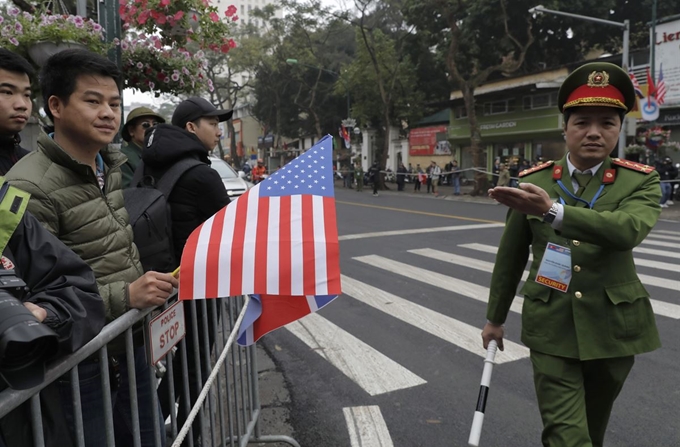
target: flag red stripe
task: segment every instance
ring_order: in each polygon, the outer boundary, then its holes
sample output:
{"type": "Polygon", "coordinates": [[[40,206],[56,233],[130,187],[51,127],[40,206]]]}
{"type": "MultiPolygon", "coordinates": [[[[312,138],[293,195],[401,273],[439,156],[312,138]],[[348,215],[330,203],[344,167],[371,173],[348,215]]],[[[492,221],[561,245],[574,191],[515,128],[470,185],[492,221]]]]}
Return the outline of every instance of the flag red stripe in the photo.
{"type": "Polygon", "coordinates": [[[222,239],[226,207],[215,214],[212,224],[209,243],[207,250],[206,275],[206,298],[218,298],[219,269],[219,261],[220,243],[222,239]]]}
{"type": "Polygon", "coordinates": [[[314,222],[313,197],[310,195],[302,195],[301,202],[302,219],[303,249],[303,293],[306,295],[316,295],[316,282],[315,273],[316,265],[315,261],[314,232],[314,222]]]}
{"type": "Polygon", "coordinates": [[[189,300],[194,298],[194,284],[195,260],[198,238],[203,225],[202,223],[197,229],[192,232],[188,239],[182,252],[180,272],[179,299],[182,300],[189,300]]]}
{"type": "Polygon", "coordinates": [[[267,289],[267,254],[268,232],[268,226],[270,207],[269,209],[270,197],[260,197],[258,205],[258,213],[255,246],[255,254],[254,289],[255,293],[260,294],[266,293],[267,289]]]}
{"type": "Polygon", "coordinates": [[[306,297],[302,296],[292,296],[262,295],[261,298],[263,305],[261,317],[253,323],[253,335],[255,342],[264,335],[269,332],[301,318],[309,314],[310,310],[306,297]]]}
{"type": "Polygon", "coordinates": [[[291,250],[291,196],[282,196],[280,199],[280,216],[279,221],[280,225],[279,232],[279,295],[291,295],[291,291],[292,287],[291,282],[292,281],[291,274],[292,255],[291,250]]]}
{"type": "Polygon", "coordinates": [[[244,245],[245,235],[248,213],[248,196],[244,195],[238,199],[235,203],[230,206],[236,206],[236,211],[234,229],[232,244],[230,268],[230,296],[242,295],[243,263],[244,245]]]}
{"type": "Polygon", "coordinates": [[[326,243],[326,262],[327,268],[328,288],[327,295],[341,294],[339,255],[339,247],[336,214],[335,201],[333,197],[323,197],[324,207],[324,219],[326,243]]]}

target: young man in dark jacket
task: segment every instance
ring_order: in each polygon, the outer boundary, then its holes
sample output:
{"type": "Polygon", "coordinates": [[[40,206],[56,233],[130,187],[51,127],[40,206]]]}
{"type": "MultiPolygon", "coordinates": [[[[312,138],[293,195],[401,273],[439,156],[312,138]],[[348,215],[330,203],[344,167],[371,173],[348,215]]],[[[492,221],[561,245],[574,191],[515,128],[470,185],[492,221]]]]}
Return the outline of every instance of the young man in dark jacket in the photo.
{"type": "Polygon", "coordinates": [[[6,174],[13,165],[21,158],[29,152],[20,146],[20,138],[19,134],[25,127],[32,112],[31,91],[31,79],[34,74],[33,68],[24,58],[4,48],[0,48],[0,175],[6,174]]]}
{"type": "MultiPolygon", "coordinates": [[[[168,198],[171,210],[173,245],[177,265],[179,265],[183,249],[190,234],[207,219],[229,204],[230,200],[220,176],[210,165],[208,154],[217,144],[221,135],[219,123],[228,120],[232,115],[232,111],[219,110],[203,98],[192,97],[179,104],[172,117],[172,125],[160,124],[147,134],[146,146],[142,154],[145,176],[151,176],[157,181],[178,161],[191,158],[202,162],[184,173],[178,180],[168,198]]],[[[202,368],[210,353],[205,351],[203,342],[193,341],[193,315],[195,314],[200,328],[207,313],[208,322],[212,322],[212,307],[202,300],[198,305],[195,301],[184,301],[187,335],[187,351],[190,393],[190,406],[195,402],[200,390],[196,383],[197,374],[200,367],[202,383],[210,373],[202,368]],[[195,365],[195,344],[199,344],[201,364],[195,365]]],[[[159,392],[164,418],[168,415],[172,406],[169,397],[169,387],[162,383],[159,392]]],[[[178,398],[184,395],[176,374],[174,395],[178,398]]],[[[212,351],[214,336],[212,325],[208,323],[209,335],[209,350],[212,351]]],[[[193,426],[194,442],[200,435],[200,425],[197,420],[193,426]]],[[[186,417],[183,402],[180,406],[179,425],[183,424],[186,417]]],[[[180,355],[174,358],[174,371],[181,371],[180,355]]]]}

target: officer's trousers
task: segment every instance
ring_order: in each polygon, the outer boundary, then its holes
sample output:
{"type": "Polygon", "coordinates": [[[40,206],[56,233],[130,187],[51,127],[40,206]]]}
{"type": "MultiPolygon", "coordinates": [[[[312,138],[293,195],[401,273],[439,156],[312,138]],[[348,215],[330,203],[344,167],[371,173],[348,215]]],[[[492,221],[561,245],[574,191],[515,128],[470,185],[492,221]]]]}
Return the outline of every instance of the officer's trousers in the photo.
{"type": "Polygon", "coordinates": [[[542,444],[546,447],[602,447],[606,429],[613,405],[634,363],[634,356],[583,361],[575,359],[553,356],[532,350],[530,355],[534,371],[534,380],[539,408],[543,422],[542,444]]]}

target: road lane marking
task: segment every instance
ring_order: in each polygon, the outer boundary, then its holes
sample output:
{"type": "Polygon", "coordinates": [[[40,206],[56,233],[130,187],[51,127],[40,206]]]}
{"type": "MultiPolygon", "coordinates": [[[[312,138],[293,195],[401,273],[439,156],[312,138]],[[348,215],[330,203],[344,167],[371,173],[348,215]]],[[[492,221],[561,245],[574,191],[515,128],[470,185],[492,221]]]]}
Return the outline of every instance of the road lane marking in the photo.
{"type": "Polygon", "coordinates": [[[373,348],[316,313],[312,313],[297,321],[284,327],[368,393],[371,397],[402,389],[414,387],[427,383],[426,381],[373,348]]]}
{"type": "Polygon", "coordinates": [[[344,407],[343,411],[349,433],[351,447],[394,447],[392,440],[383,417],[378,406],[364,406],[362,407],[344,407]]]}
{"type": "MultiPolygon", "coordinates": [[[[343,275],[342,280],[343,293],[357,300],[393,317],[483,358],[486,356],[486,351],[481,344],[480,327],[476,327],[447,316],[380,289],[343,275]]],[[[504,351],[499,351],[496,357],[496,363],[505,363],[529,357],[529,349],[506,339],[504,351]]]]}
{"type": "MultiPolygon", "coordinates": [[[[680,319],[680,305],[673,304],[668,302],[655,300],[650,298],[650,302],[655,314],[675,319],[680,319]]],[[[638,273],[638,277],[643,284],[669,289],[675,291],[680,290],[680,281],[671,280],[638,273]]],[[[488,253],[493,253],[497,252],[497,247],[481,244],[465,244],[459,246],[474,249],[478,248],[482,251],[488,253]]],[[[457,263],[459,262],[447,261],[446,257],[447,253],[434,250],[430,250],[431,253],[427,254],[426,256],[447,262],[457,263]]],[[[524,271],[523,278],[525,281],[528,276],[528,272],[524,271]]],[[[460,264],[475,268],[471,262],[467,264],[460,264]]],[[[491,269],[486,271],[491,273],[493,269],[493,264],[487,263],[491,265],[491,269]]]]}
{"type": "Polygon", "coordinates": [[[632,250],[636,253],[653,255],[657,256],[666,257],[677,259],[680,259],[680,253],[661,250],[651,249],[639,247],[636,247],[632,250]]]}
{"type": "Polygon", "coordinates": [[[680,241],[680,236],[671,236],[663,234],[659,234],[651,233],[646,237],[651,238],[660,239],[672,241],[680,241]]]}
{"type": "Polygon", "coordinates": [[[652,233],[658,233],[674,235],[680,236],[680,232],[679,231],[661,230],[653,230],[652,233]]]}
{"type": "MultiPolygon", "coordinates": [[[[488,303],[489,289],[483,286],[417,267],[375,255],[368,255],[354,258],[353,259],[390,272],[399,275],[443,289],[484,303],[488,303]]],[[[521,313],[523,298],[516,296],[511,306],[510,310],[517,313],[521,313]]]]}
{"type": "Polygon", "coordinates": [[[463,225],[439,227],[414,229],[388,231],[376,232],[357,234],[343,235],[338,238],[341,241],[367,238],[391,236],[397,236],[411,234],[433,233],[437,232],[460,231],[503,227],[503,225],[497,224],[474,224],[470,225],[463,225]]]}
{"type": "MultiPolygon", "coordinates": [[[[425,248],[427,249],[418,249],[410,250],[407,252],[457,265],[470,268],[481,271],[493,273],[494,263],[449,253],[437,250],[425,248]]],[[[521,278],[522,281],[526,281],[530,271],[525,270],[521,278]]]]}
{"type": "MultiPolygon", "coordinates": [[[[680,281],[674,280],[638,273],[638,276],[642,283],[648,285],[676,291],[680,290],[680,281]]],[[[644,259],[634,258],[635,266],[643,266],[651,268],[670,271],[677,272],[680,267],[678,265],[644,259]]],[[[460,247],[496,254],[498,249],[497,247],[483,244],[462,244],[460,247]]],[[[448,253],[442,252],[438,252],[444,255],[448,255],[448,253]]],[[[478,261],[469,257],[473,261],[478,261]]],[[[452,263],[458,263],[456,262],[448,261],[452,263]]],[[[527,272],[524,273],[526,278],[527,272]]],[[[434,256],[429,256],[437,259],[434,256]]],[[[493,265],[494,263],[487,263],[493,265]]]]}
{"type": "Polygon", "coordinates": [[[646,239],[642,241],[642,244],[652,245],[678,249],[680,248],[680,244],[661,241],[646,239]]]}
{"type": "Polygon", "coordinates": [[[504,225],[503,221],[488,220],[455,215],[444,214],[413,210],[404,209],[400,208],[383,206],[366,204],[336,200],[335,203],[340,204],[371,208],[392,211],[430,216],[447,218],[468,221],[484,223],[492,223],[504,225]]]}

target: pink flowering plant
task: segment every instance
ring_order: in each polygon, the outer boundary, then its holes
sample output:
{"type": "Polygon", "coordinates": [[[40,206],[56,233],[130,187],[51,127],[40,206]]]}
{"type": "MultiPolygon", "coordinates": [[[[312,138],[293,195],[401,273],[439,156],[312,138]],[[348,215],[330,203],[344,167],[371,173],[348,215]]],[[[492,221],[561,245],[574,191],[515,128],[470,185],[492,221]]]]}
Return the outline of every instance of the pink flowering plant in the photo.
{"type": "Polygon", "coordinates": [[[184,47],[190,42],[197,44],[200,49],[216,51],[226,53],[237,44],[229,36],[233,25],[238,19],[236,7],[232,5],[225,11],[224,18],[220,16],[218,8],[210,4],[209,0],[120,0],[119,11],[124,30],[133,29],[148,35],[160,34],[163,46],[172,46],[177,45],[184,47]]]}
{"type": "Polygon", "coordinates": [[[163,47],[161,40],[158,36],[147,37],[143,34],[138,37],[129,37],[120,42],[122,53],[124,78],[128,88],[134,88],[143,92],[153,92],[157,97],[164,93],[173,94],[190,93],[208,90],[213,91],[212,81],[206,77],[205,70],[207,62],[204,53],[200,50],[193,54],[187,50],[182,48],[163,47]]]}
{"type": "Polygon", "coordinates": [[[105,53],[110,46],[104,41],[104,31],[101,25],[89,19],[75,15],[61,14],[51,14],[47,11],[31,13],[21,11],[14,6],[10,6],[4,15],[0,16],[0,46],[9,49],[26,56],[29,48],[36,43],[47,41],[56,43],[73,42],[82,44],[92,51],[99,53],[105,53]]]}

